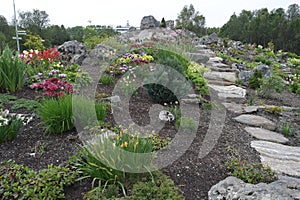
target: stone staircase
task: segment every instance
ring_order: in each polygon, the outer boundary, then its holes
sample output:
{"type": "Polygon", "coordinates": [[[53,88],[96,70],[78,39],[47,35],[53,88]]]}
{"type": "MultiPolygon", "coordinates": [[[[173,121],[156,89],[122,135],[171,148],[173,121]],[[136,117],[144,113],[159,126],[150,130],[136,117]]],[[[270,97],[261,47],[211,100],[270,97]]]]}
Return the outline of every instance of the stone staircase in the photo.
{"type": "Polygon", "coordinates": [[[204,73],[204,77],[208,80],[208,84],[209,88],[217,93],[219,98],[226,109],[239,115],[232,120],[247,126],[242,131],[249,134],[255,138],[251,143],[251,147],[255,149],[260,155],[261,161],[264,166],[268,166],[280,175],[278,180],[270,184],[263,184],[253,185],[244,183],[239,179],[233,177],[229,177],[211,188],[209,192],[209,199],[260,199],[300,199],[300,147],[288,146],[289,140],[281,134],[276,132],[277,128],[277,124],[271,120],[256,114],[257,110],[265,108],[262,106],[246,106],[242,103],[246,100],[246,89],[235,85],[239,73],[226,64],[224,64],[222,58],[217,57],[213,51],[209,49],[203,49],[203,46],[199,46],[197,50],[193,55],[193,60],[211,69],[211,72],[204,73]]]}

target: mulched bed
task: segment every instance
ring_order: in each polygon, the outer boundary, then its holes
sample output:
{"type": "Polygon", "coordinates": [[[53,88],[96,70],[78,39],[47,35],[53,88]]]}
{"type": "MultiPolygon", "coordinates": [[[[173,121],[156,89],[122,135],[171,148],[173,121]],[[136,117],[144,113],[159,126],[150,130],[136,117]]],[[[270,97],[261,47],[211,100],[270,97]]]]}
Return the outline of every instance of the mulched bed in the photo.
{"type": "MultiPolygon", "coordinates": [[[[225,163],[229,155],[229,149],[236,149],[240,156],[250,162],[259,162],[259,157],[256,151],[250,147],[250,142],[254,139],[243,131],[244,126],[231,120],[237,115],[229,112],[226,113],[226,119],[222,134],[214,147],[210,153],[202,159],[198,158],[199,151],[209,126],[212,111],[201,108],[201,116],[196,137],[187,151],[178,160],[161,170],[172,178],[177,186],[181,189],[185,199],[190,200],[198,199],[203,200],[208,199],[207,193],[211,186],[217,183],[227,177],[227,172],[225,163]]],[[[37,118],[25,127],[22,133],[16,136],[15,140],[0,145],[0,161],[4,161],[10,159],[14,160],[19,164],[24,164],[35,170],[47,168],[47,164],[62,165],[73,155],[79,150],[81,142],[77,137],[77,133],[75,129],[61,135],[49,134],[45,133],[41,125],[41,119],[37,118]],[[36,153],[34,157],[31,153],[36,153]]],[[[137,96],[130,99],[130,114],[133,120],[138,124],[142,126],[147,125],[150,119],[147,113],[152,103],[146,93],[140,90],[137,96]]],[[[82,194],[91,189],[91,180],[87,179],[77,183],[65,189],[66,199],[71,200],[82,199],[82,194]]],[[[36,95],[34,91],[25,88],[25,89],[12,95],[30,99],[35,99],[36,95]]],[[[172,123],[167,123],[160,133],[163,136],[171,136],[177,133],[172,123]]],[[[98,86],[98,92],[110,94],[114,86],[98,86]]],[[[113,116],[108,114],[107,119],[110,123],[114,124],[113,116]]],[[[273,100],[268,100],[268,103],[276,103],[278,99],[273,100]]],[[[24,110],[20,110],[20,112],[29,112],[24,110]]],[[[294,106],[293,103],[288,103],[284,100],[288,104],[294,106]]]]}

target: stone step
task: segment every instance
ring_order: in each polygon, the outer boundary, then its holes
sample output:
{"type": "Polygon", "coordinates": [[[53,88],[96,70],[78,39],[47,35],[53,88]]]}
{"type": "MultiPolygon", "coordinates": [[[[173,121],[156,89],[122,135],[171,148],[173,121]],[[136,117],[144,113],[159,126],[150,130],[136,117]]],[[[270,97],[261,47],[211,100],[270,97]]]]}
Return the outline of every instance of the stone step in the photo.
{"type": "Polygon", "coordinates": [[[276,143],[265,141],[252,141],[251,143],[251,147],[256,149],[260,154],[262,164],[265,166],[270,166],[270,168],[276,172],[285,174],[290,176],[299,177],[300,177],[300,147],[294,147],[276,143]]]}
{"type": "Polygon", "coordinates": [[[243,124],[250,125],[248,126],[261,127],[272,131],[276,129],[276,124],[270,120],[261,116],[248,114],[244,114],[234,118],[234,119],[239,122],[243,124]]]}
{"type": "Polygon", "coordinates": [[[253,127],[247,127],[246,126],[245,131],[257,139],[266,141],[280,143],[284,144],[288,142],[289,140],[281,134],[261,128],[253,127]]]}
{"type": "Polygon", "coordinates": [[[226,68],[214,67],[210,65],[209,66],[206,62],[205,66],[210,69],[212,70],[210,71],[221,72],[232,72],[237,73],[237,71],[233,69],[229,68],[226,68]]]}
{"type": "Polygon", "coordinates": [[[237,79],[236,74],[232,72],[206,72],[202,75],[208,80],[212,80],[223,81],[231,82],[231,83],[235,84],[235,83],[237,79]]]}
{"type": "Polygon", "coordinates": [[[207,65],[208,67],[215,68],[219,68],[230,69],[232,68],[228,65],[223,63],[216,62],[212,62],[208,61],[205,65],[207,65]]]}
{"type": "Polygon", "coordinates": [[[228,81],[224,81],[220,80],[222,81],[216,80],[207,80],[208,84],[212,85],[225,86],[236,85],[233,83],[228,81]]]}
{"type": "Polygon", "coordinates": [[[236,101],[240,102],[241,100],[245,100],[246,92],[246,90],[240,87],[234,86],[236,85],[224,86],[208,84],[208,86],[209,88],[214,90],[214,91],[218,92],[218,96],[221,100],[228,101],[236,101]]]}

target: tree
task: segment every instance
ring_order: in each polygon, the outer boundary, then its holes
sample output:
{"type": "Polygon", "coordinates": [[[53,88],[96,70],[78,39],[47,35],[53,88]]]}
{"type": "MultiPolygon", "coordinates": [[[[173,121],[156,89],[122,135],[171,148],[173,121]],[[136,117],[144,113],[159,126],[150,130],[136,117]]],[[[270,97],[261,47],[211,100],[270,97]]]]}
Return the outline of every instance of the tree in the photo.
{"type": "Polygon", "coordinates": [[[161,21],[160,27],[165,28],[167,27],[166,22],[164,18],[164,16],[161,21]]]}
{"type": "Polygon", "coordinates": [[[44,39],[47,43],[47,46],[51,46],[60,45],[64,43],[65,42],[70,40],[70,36],[69,34],[63,25],[59,26],[57,25],[54,25],[47,27],[44,32],[44,39]]]}
{"type": "Polygon", "coordinates": [[[287,16],[289,21],[291,21],[295,19],[300,17],[300,8],[298,4],[293,4],[289,6],[287,12],[287,16]]]}
{"type": "Polygon", "coordinates": [[[45,11],[41,11],[36,9],[33,9],[33,12],[28,12],[30,11],[24,12],[20,12],[19,15],[19,25],[23,28],[32,33],[37,34],[43,36],[42,31],[44,29],[49,25],[50,20],[48,15],[45,11]]]}
{"type": "Polygon", "coordinates": [[[205,18],[202,14],[201,16],[198,11],[195,11],[194,7],[191,3],[190,6],[184,6],[184,7],[181,11],[176,20],[176,28],[180,28],[188,30],[193,32],[197,34],[196,35],[200,37],[201,36],[204,34],[205,34],[205,27],[204,29],[205,22],[205,18]]]}
{"type": "Polygon", "coordinates": [[[70,36],[71,41],[72,40],[76,40],[80,42],[83,42],[83,37],[85,33],[85,28],[81,26],[76,26],[74,27],[68,28],[67,31],[70,36]]]}

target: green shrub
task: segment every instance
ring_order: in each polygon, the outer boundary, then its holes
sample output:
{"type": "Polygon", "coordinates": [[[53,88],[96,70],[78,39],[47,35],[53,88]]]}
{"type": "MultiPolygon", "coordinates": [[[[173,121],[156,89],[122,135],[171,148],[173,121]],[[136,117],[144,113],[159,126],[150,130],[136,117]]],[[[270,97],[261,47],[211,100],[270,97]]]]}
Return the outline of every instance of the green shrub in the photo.
{"type": "Polygon", "coordinates": [[[67,95],[67,96],[59,98],[49,98],[43,99],[43,100],[37,110],[37,112],[41,119],[44,123],[46,126],[46,131],[50,132],[51,133],[62,133],[71,129],[74,128],[74,120],[72,114],[72,97],[71,95],[67,95]]]}
{"type": "Polygon", "coordinates": [[[270,77],[261,79],[261,83],[259,88],[258,89],[258,94],[263,97],[268,97],[273,93],[277,92],[280,93],[284,90],[284,86],[285,86],[281,78],[274,76],[272,77],[270,77]]]}
{"type": "Polygon", "coordinates": [[[262,71],[260,70],[256,70],[253,75],[249,78],[249,87],[253,89],[255,89],[259,88],[262,83],[262,71]]]}
{"type": "Polygon", "coordinates": [[[11,50],[7,47],[3,50],[1,57],[0,55],[0,91],[3,91],[14,92],[21,89],[23,87],[25,75],[26,67],[26,63],[21,60],[18,56],[13,56],[13,54],[11,50]]]}
{"type": "Polygon", "coordinates": [[[185,72],[190,63],[189,62],[188,60],[187,60],[182,56],[174,52],[163,49],[159,49],[153,53],[151,54],[151,49],[148,49],[146,50],[147,54],[154,56],[153,57],[157,64],[158,63],[166,66],[171,67],[177,71],[182,74],[185,74],[185,72]]]}
{"type": "Polygon", "coordinates": [[[103,74],[100,79],[99,82],[105,85],[106,85],[110,84],[114,82],[114,79],[112,75],[107,74],[103,74]]]}
{"type": "Polygon", "coordinates": [[[257,184],[261,182],[267,183],[271,183],[277,179],[276,173],[272,171],[270,167],[264,168],[261,163],[258,163],[250,164],[245,161],[241,161],[240,159],[234,158],[230,158],[226,163],[227,169],[229,170],[229,174],[230,176],[234,176],[242,180],[247,183],[253,184],[257,184]]]}
{"type": "Polygon", "coordinates": [[[190,132],[194,132],[198,130],[197,124],[193,118],[187,117],[180,117],[182,118],[177,119],[175,123],[176,129],[178,130],[180,128],[184,131],[190,132]]]}
{"type": "Polygon", "coordinates": [[[289,91],[297,94],[300,94],[300,83],[296,82],[292,83],[289,87],[289,91]]]}
{"type": "Polygon", "coordinates": [[[75,180],[76,172],[72,172],[69,168],[63,167],[53,167],[53,165],[48,165],[48,168],[37,172],[34,171],[25,166],[16,164],[12,160],[0,163],[0,169],[1,173],[0,177],[0,195],[4,199],[31,199],[35,200],[42,199],[65,199],[64,191],[64,187],[72,184],[75,180]]]}
{"type": "Polygon", "coordinates": [[[173,181],[162,174],[158,174],[160,175],[153,179],[155,181],[139,182],[133,185],[132,192],[132,196],[129,197],[130,200],[184,200],[183,196],[181,196],[180,191],[175,185],[173,181]]]}
{"type": "Polygon", "coordinates": [[[0,115],[0,144],[6,142],[6,141],[10,141],[14,139],[17,133],[19,133],[23,125],[21,120],[14,118],[8,119],[8,121],[6,122],[2,120],[0,115]]]}
{"type": "Polygon", "coordinates": [[[174,70],[168,67],[157,65],[155,71],[151,72],[149,76],[145,78],[143,85],[148,94],[154,102],[162,104],[166,102],[173,102],[177,101],[185,96],[191,89],[192,88],[190,83],[185,80],[185,76],[183,76],[174,70]]]}

